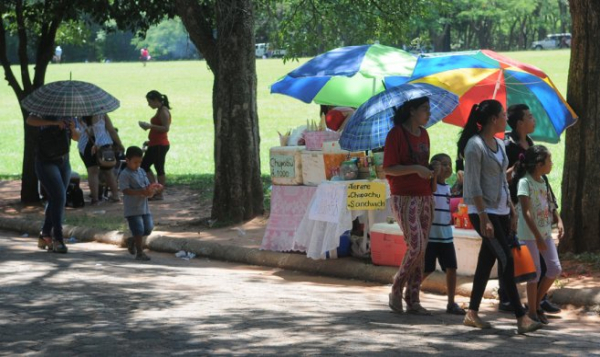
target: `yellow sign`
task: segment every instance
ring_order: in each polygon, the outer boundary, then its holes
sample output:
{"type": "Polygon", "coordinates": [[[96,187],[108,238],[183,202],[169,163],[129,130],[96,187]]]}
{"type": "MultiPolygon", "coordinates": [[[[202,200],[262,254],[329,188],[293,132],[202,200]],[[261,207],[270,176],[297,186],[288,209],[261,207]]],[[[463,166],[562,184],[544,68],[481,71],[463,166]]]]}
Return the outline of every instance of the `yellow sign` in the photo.
{"type": "Polygon", "coordinates": [[[386,206],[386,187],[384,183],[380,182],[362,182],[358,183],[349,183],[347,187],[347,206],[348,210],[384,210],[386,206]]]}

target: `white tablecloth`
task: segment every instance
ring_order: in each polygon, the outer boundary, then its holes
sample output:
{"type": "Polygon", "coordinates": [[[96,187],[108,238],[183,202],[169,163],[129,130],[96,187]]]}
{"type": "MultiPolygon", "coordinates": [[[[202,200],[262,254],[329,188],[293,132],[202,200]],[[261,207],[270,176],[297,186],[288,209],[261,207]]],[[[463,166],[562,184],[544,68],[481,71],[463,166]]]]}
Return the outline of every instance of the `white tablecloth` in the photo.
{"type": "Polygon", "coordinates": [[[270,216],[261,245],[261,249],[275,251],[305,251],[304,247],[294,243],[294,235],[306,211],[317,188],[313,186],[282,186],[272,185],[270,216]]]}
{"type": "MultiPolygon", "coordinates": [[[[324,260],[326,252],[336,249],[339,245],[341,235],[345,232],[352,229],[352,221],[361,215],[369,216],[367,230],[373,223],[385,222],[386,218],[391,215],[389,204],[385,204],[387,209],[375,211],[354,210],[350,211],[347,207],[347,184],[354,182],[369,182],[365,180],[357,180],[353,181],[325,181],[319,185],[316,192],[313,196],[307,210],[294,235],[294,242],[298,245],[305,247],[308,258],[324,260]]],[[[389,203],[389,188],[386,193],[387,203],[389,203]]]]}

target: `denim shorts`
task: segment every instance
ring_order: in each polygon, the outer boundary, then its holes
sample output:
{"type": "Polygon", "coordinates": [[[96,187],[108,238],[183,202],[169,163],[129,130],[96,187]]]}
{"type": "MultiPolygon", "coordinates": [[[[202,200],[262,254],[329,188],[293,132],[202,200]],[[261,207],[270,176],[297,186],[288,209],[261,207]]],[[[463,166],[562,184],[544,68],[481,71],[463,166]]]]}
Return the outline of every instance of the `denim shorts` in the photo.
{"type": "Polygon", "coordinates": [[[128,224],[133,236],[146,236],[151,234],[154,227],[153,224],[152,214],[144,214],[146,215],[141,215],[125,217],[127,218],[128,224]]]}

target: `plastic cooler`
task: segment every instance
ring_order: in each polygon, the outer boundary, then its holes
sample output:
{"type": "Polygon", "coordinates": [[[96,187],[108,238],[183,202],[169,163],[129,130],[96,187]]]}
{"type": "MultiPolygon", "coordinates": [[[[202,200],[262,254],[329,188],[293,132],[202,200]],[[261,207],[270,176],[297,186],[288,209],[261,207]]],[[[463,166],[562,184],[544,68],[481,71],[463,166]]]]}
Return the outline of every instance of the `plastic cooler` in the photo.
{"type": "Polygon", "coordinates": [[[406,246],[402,231],[397,223],[392,224],[384,223],[373,224],[370,231],[371,245],[371,258],[373,263],[377,265],[394,266],[400,266],[406,251],[406,246]]]}

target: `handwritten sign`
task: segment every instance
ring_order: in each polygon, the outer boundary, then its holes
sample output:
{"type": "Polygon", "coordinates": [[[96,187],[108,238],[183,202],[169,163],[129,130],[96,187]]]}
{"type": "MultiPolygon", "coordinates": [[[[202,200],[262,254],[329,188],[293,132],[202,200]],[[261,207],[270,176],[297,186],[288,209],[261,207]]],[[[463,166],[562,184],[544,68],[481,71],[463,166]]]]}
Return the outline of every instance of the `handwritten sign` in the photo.
{"type": "Polygon", "coordinates": [[[271,154],[270,162],[271,178],[295,178],[295,160],[294,156],[286,155],[275,155],[271,154]]]}
{"type": "Polygon", "coordinates": [[[342,185],[332,185],[324,184],[319,186],[313,197],[314,200],[310,207],[309,215],[308,219],[333,223],[338,223],[345,208],[346,192],[346,188],[342,185]]]}
{"type": "Polygon", "coordinates": [[[362,182],[358,183],[349,183],[347,187],[347,206],[348,210],[384,210],[386,207],[386,187],[384,183],[380,182],[362,182]]]}

